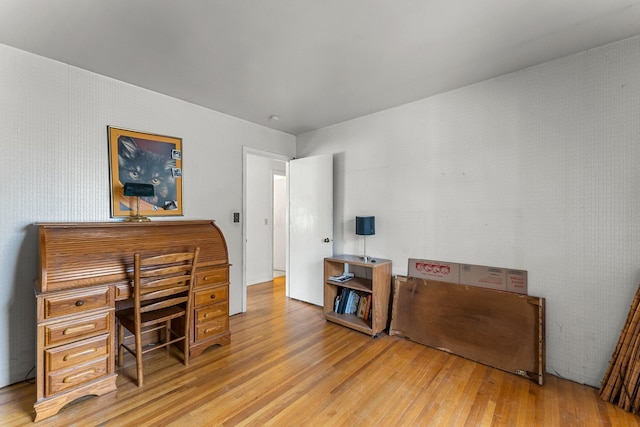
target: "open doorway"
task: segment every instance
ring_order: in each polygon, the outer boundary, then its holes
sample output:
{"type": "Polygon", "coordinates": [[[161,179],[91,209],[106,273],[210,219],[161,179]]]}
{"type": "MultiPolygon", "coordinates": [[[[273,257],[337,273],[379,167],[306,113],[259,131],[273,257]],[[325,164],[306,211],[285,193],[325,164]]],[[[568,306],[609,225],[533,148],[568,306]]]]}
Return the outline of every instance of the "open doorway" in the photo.
{"type": "Polygon", "coordinates": [[[286,187],[287,165],[289,157],[267,152],[252,149],[245,147],[243,151],[243,277],[242,309],[245,313],[247,309],[246,292],[248,286],[271,281],[277,276],[283,280],[286,275],[287,242],[286,238],[287,228],[287,191],[286,187]]]}
{"type": "Polygon", "coordinates": [[[317,305],[323,306],[323,258],[333,255],[333,154],[326,154],[294,160],[288,157],[244,147],[243,167],[243,279],[242,302],[243,313],[247,311],[247,286],[273,280],[273,196],[273,173],[277,170],[283,171],[286,177],[286,273],[285,296],[317,305]]]}
{"type": "Polygon", "coordinates": [[[287,179],[286,174],[281,171],[273,171],[273,197],[272,201],[273,211],[272,231],[273,239],[273,278],[281,278],[286,275],[286,246],[287,224],[286,198],[287,184],[287,179]]]}

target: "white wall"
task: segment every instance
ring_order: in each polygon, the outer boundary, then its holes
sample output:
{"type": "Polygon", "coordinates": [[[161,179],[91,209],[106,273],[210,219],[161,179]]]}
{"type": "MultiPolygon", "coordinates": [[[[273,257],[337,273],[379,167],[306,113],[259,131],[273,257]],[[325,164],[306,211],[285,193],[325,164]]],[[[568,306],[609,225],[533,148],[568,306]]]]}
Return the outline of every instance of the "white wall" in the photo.
{"type": "Polygon", "coordinates": [[[242,305],[242,228],[232,222],[232,212],[240,212],[242,207],[242,145],[291,156],[295,154],[295,138],[289,135],[50,60],[0,45],[0,146],[4,155],[0,175],[4,194],[0,214],[0,387],[23,379],[35,363],[35,302],[32,285],[38,271],[37,235],[32,223],[62,221],[110,221],[107,125],[174,136],[183,138],[183,189],[184,217],[166,219],[214,219],[224,234],[228,245],[231,269],[230,311],[240,313],[242,305]]]}
{"type": "Polygon", "coordinates": [[[392,260],[394,274],[406,274],[408,257],[427,258],[529,270],[529,294],[546,298],[547,371],[581,383],[599,386],[623,325],[640,278],[640,38],[636,37],[402,106],[299,136],[297,157],[335,152],[335,253],[360,253],[362,243],[354,234],[354,216],[365,213],[376,216],[376,235],[367,239],[367,253],[392,260]]]}

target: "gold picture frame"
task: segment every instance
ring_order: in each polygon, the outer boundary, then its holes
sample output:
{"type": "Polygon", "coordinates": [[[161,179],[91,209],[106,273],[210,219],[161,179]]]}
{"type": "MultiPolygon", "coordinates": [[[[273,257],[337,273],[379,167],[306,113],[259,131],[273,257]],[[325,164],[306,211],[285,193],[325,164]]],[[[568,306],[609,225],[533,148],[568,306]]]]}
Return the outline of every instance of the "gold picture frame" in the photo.
{"type": "Polygon", "coordinates": [[[154,197],[141,197],[139,201],[139,214],[150,217],[175,216],[183,216],[182,193],[182,139],[180,138],[135,131],[108,126],[111,205],[111,218],[136,216],[137,198],[125,196],[123,190],[125,183],[130,182],[154,185],[154,197]]]}

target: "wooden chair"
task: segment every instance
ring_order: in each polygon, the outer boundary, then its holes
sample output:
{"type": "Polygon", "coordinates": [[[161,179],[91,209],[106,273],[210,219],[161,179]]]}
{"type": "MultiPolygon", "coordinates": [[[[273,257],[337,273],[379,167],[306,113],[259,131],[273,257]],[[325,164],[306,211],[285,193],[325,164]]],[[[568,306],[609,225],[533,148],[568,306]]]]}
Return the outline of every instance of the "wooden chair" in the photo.
{"type": "Polygon", "coordinates": [[[136,357],[137,385],[143,386],[143,368],[142,357],[144,353],[163,348],[169,349],[170,344],[182,341],[183,360],[186,367],[189,362],[189,326],[191,322],[192,298],[199,247],[192,252],[174,253],[144,258],[137,252],[134,256],[134,275],[133,284],[134,303],[133,307],[115,312],[118,322],[118,366],[123,367],[124,348],[136,357]],[[163,330],[163,343],[142,348],[142,335],[154,331],[163,330]],[[125,344],[125,329],[129,330],[135,337],[135,350],[125,344]],[[172,329],[172,321],[179,327],[179,331],[172,329]],[[183,321],[174,321],[179,318],[183,321]]]}

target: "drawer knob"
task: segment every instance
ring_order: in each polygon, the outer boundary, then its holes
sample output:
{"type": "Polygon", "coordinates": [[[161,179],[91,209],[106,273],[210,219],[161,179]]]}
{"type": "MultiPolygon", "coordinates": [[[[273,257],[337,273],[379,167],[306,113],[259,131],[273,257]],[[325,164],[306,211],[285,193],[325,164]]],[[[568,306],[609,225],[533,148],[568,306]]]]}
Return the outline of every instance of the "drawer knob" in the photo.
{"type": "Polygon", "coordinates": [[[217,298],[216,297],[216,295],[215,294],[211,294],[210,298],[213,299],[217,298]]]}
{"type": "Polygon", "coordinates": [[[76,301],[75,305],[78,307],[82,306],[84,303],[84,301],[83,300],[80,300],[76,301]]]}

